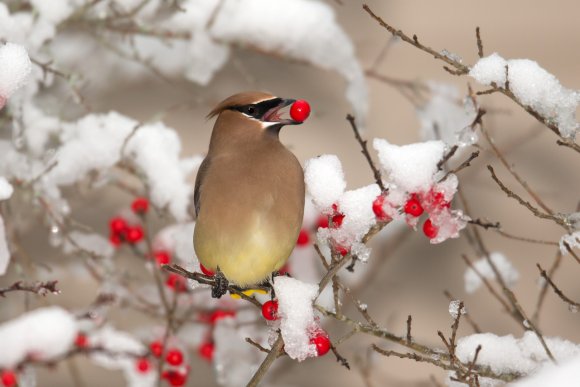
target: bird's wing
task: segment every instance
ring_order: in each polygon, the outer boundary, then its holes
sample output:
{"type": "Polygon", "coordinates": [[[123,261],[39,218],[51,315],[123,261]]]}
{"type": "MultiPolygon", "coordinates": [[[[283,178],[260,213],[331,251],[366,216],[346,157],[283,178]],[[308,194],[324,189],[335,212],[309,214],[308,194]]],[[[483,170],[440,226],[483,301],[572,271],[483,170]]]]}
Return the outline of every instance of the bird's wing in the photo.
{"type": "Polygon", "coordinates": [[[209,157],[206,157],[201,164],[198,170],[195,183],[194,196],[194,201],[196,217],[199,216],[200,204],[200,192],[201,186],[206,175],[210,164],[210,160],[209,157]]]}

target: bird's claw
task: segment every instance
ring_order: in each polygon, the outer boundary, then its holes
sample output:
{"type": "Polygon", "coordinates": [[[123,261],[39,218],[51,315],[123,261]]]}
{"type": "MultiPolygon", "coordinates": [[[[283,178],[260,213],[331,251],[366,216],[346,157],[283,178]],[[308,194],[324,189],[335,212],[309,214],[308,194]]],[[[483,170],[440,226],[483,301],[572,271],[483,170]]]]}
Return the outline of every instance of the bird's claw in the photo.
{"type": "Polygon", "coordinates": [[[218,267],[214,276],[215,283],[212,287],[212,297],[218,299],[222,297],[227,292],[229,284],[229,282],[227,279],[218,267]]]}

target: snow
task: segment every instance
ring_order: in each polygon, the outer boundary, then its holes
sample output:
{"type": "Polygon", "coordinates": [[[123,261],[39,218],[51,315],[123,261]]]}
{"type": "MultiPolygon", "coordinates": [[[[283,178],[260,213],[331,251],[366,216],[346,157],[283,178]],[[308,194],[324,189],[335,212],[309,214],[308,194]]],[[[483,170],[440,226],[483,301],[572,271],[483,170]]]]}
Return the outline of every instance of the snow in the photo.
{"type": "Polygon", "coordinates": [[[411,193],[423,191],[427,191],[434,182],[433,176],[437,171],[437,165],[444,155],[445,147],[445,143],[441,141],[429,141],[399,146],[391,144],[386,139],[374,139],[373,145],[378,154],[381,167],[383,171],[383,179],[388,183],[390,187],[401,189],[411,193]]]}
{"type": "Polygon", "coordinates": [[[508,68],[507,72],[510,90],[522,105],[530,107],[537,112],[544,118],[558,126],[559,131],[562,136],[568,138],[573,138],[579,126],[576,120],[576,110],[580,101],[580,94],[576,91],[568,89],[562,86],[557,78],[541,67],[537,62],[527,59],[513,59],[507,61],[496,53],[490,56],[479,60],[469,72],[480,83],[488,85],[493,82],[500,87],[506,87],[506,63],[508,68]]]}
{"type": "MultiPolygon", "coordinates": [[[[481,366],[489,366],[494,373],[506,373],[515,372],[525,374],[529,374],[544,364],[550,361],[545,351],[535,333],[531,331],[526,331],[521,339],[516,338],[512,335],[498,336],[491,333],[484,333],[467,336],[459,339],[457,344],[456,355],[463,363],[468,363],[472,360],[478,345],[482,346],[478,359],[477,364],[481,366]]],[[[562,361],[580,355],[580,346],[560,338],[543,337],[557,361],[562,361]]]]}
{"type": "Polygon", "coordinates": [[[90,359],[96,364],[107,369],[122,370],[126,379],[128,387],[152,387],[156,385],[157,375],[153,365],[148,372],[144,373],[138,372],[135,365],[137,357],[145,355],[148,350],[141,342],[128,333],[117,330],[110,326],[105,326],[97,331],[91,332],[88,336],[88,340],[91,346],[97,346],[103,348],[104,352],[95,352],[90,354],[90,359]]]}
{"type": "Polygon", "coordinates": [[[12,195],[14,190],[13,187],[4,176],[0,176],[0,200],[4,200],[9,199],[12,195]]]}
{"type": "Polygon", "coordinates": [[[449,313],[453,319],[457,319],[459,312],[463,316],[466,312],[465,307],[463,306],[460,308],[461,301],[457,300],[452,300],[449,305],[449,313]]]}
{"type": "MultiPolygon", "coordinates": [[[[12,43],[7,43],[0,47],[0,95],[3,101],[11,97],[14,92],[22,86],[24,85],[32,69],[32,64],[25,48],[20,45],[12,43]]],[[[0,109],[4,104],[0,102],[0,109]]]]}
{"type": "Polygon", "coordinates": [[[44,152],[52,136],[56,136],[60,128],[60,120],[55,117],[49,116],[32,102],[23,105],[22,108],[23,134],[27,149],[35,156],[41,156],[44,152]]]}
{"type": "Polygon", "coordinates": [[[559,242],[560,251],[564,255],[568,254],[568,250],[566,246],[567,245],[572,249],[580,247],[580,231],[576,231],[570,234],[566,234],[562,236],[559,242]]]}
{"type": "Polygon", "coordinates": [[[68,237],[76,244],[74,245],[67,240],[64,249],[65,253],[69,254],[73,252],[77,252],[81,249],[102,258],[108,258],[112,257],[114,253],[114,249],[108,239],[99,234],[93,233],[86,233],[78,231],[73,231],[68,234],[68,237]]]}
{"type": "Polygon", "coordinates": [[[30,2],[38,12],[40,17],[53,24],[56,24],[61,22],[70,16],[74,10],[70,0],[53,0],[49,1],[43,0],[31,0],[30,2]]]}
{"type": "MultiPolygon", "coordinates": [[[[498,252],[490,253],[490,258],[502,276],[503,279],[508,287],[514,287],[519,278],[519,273],[507,258],[502,254],[498,252]]],[[[468,268],[464,275],[465,287],[466,293],[474,293],[483,283],[477,274],[472,268],[468,268]]],[[[486,258],[482,258],[473,264],[476,270],[486,279],[495,280],[495,274],[493,271],[486,258]]]]}
{"type": "Polygon", "coordinates": [[[310,341],[308,332],[315,326],[314,309],[313,311],[312,303],[318,293],[318,286],[313,284],[307,284],[295,279],[288,277],[276,277],[273,284],[278,303],[278,314],[280,318],[280,326],[281,332],[284,342],[284,348],[289,357],[298,361],[302,361],[309,357],[313,357],[317,355],[316,348],[310,341]]]}
{"type": "MultiPolygon", "coordinates": [[[[213,332],[213,336],[215,347],[213,362],[217,375],[217,382],[222,386],[238,386],[243,385],[250,380],[252,376],[256,371],[266,355],[265,354],[246,342],[244,338],[249,337],[267,348],[267,337],[264,329],[252,324],[245,324],[237,323],[235,319],[229,318],[219,320],[213,332]]],[[[251,319],[255,320],[255,314],[251,314],[251,319]]]]}
{"type": "Polygon", "coordinates": [[[572,359],[557,365],[557,366],[549,364],[545,366],[538,372],[526,378],[511,384],[512,387],[543,387],[547,386],[570,387],[577,387],[580,379],[580,356],[577,356],[572,359]]]}
{"type": "Polygon", "coordinates": [[[53,306],[34,310],[0,325],[0,341],[2,345],[2,351],[0,351],[0,368],[13,368],[32,354],[39,360],[50,360],[66,353],[72,346],[77,334],[77,324],[75,318],[67,311],[59,307],[53,306]]]}
{"type": "Polygon", "coordinates": [[[368,108],[368,92],[363,71],[356,57],[353,43],[337,22],[332,7],[322,2],[309,0],[246,0],[242,2],[235,0],[224,0],[221,5],[209,29],[211,36],[218,40],[229,43],[255,47],[262,51],[287,58],[305,62],[322,68],[337,71],[348,81],[346,95],[353,108],[355,117],[362,123],[366,117],[368,108]]]}
{"type": "Polygon", "coordinates": [[[340,228],[333,230],[333,235],[335,240],[349,245],[363,237],[376,222],[376,217],[372,209],[372,203],[380,193],[380,189],[377,184],[372,184],[365,187],[345,192],[340,198],[338,202],[339,211],[345,215],[344,219],[340,228]]]}
{"type": "Polygon", "coordinates": [[[431,98],[423,105],[417,109],[417,114],[421,124],[420,132],[423,140],[441,140],[450,146],[456,145],[465,146],[473,144],[477,141],[477,135],[470,127],[477,114],[472,101],[470,97],[461,98],[458,88],[451,84],[435,82],[429,82],[428,86],[431,92],[431,98]]]}
{"type": "Polygon", "coordinates": [[[493,83],[495,83],[497,87],[505,87],[506,66],[509,65],[507,61],[497,53],[494,53],[486,57],[481,58],[472,68],[468,74],[481,84],[489,86],[493,83]]]}
{"type": "Polygon", "coordinates": [[[341,163],[337,156],[333,155],[323,155],[307,160],[305,164],[305,181],[308,192],[312,197],[314,203],[318,210],[324,213],[328,213],[332,204],[335,204],[342,195],[346,187],[346,183],[341,163]]]}
{"type": "Polygon", "coordinates": [[[104,114],[90,114],[76,122],[63,124],[60,138],[62,145],[58,150],[56,157],[58,164],[46,175],[44,180],[52,182],[57,185],[70,185],[82,179],[91,171],[103,172],[124,158],[133,162],[146,181],[152,203],[159,208],[167,208],[176,219],[181,221],[188,218],[187,209],[192,188],[187,182],[179,155],[181,151],[181,143],[175,131],[160,123],[156,123],[139,126],[138,122],[115,112],[104,114]]]}

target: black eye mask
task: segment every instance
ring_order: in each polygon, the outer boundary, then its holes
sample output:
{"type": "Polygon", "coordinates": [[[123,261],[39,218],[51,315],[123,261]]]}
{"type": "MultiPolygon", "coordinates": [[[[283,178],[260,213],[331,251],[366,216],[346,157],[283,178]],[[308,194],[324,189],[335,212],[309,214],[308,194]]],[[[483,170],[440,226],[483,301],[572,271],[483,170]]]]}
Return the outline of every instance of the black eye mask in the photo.
{"type": "Polygon", "coordinates": [[[263,101],[257,104],[252,104],[240,106],[235,106],[230,108],[231,110],[235,110],[262,121],[263,116],[271,109],[277,106],[282,102],[282,98],[275,98],[269,100],[263,101]]]}

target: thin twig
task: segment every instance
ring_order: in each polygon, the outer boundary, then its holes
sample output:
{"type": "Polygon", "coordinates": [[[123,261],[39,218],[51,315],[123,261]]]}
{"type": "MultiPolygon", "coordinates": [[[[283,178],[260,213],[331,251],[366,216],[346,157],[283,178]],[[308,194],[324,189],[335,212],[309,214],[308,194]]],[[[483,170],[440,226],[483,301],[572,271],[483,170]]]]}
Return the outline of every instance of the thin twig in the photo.
{"type": "Polygon", "coordinates": [[[5,288],[0,288],[0,297],[6,297],[6,293],[18,291],[28,292],[43,296],[45,296],[48,294],[60,294],[60,290],[56,288],[57,282],[59,281],[53,280],[55,281],[38,282],[31,284],[26,284],[21,281],[17,281],[10,286],[5,288]]]}
{"type": "Polygon", "coordinates": [[[281,333],[278,336],[274,344],[266,357],[260,366],[247,385],[247,387],[256,387],[262,379],[266,374],[268,370],[273,363],[281,352],[284,344],[281,333]]]}
{"type": "Polygon", "coordinates": [[[354,116],[348,114],[346,118],[350,124],[353,131],[356,139],[362,148],[361,151],[365,157],[373,173],[376,182],[383,192],[386,190],[382,180],[380,172],[374,163],[369,153],[366,140],[363,140],[356,124],[354,116]]]}
{"type": "Polygon", "coordinates": [[[537,266],[539,270],[541,275],[547,282],[552,288],[557,295],[565,302],[570,306],[577,309],[580,308],[580,303],[574,301],[565,295],[557,286],[552,280],[548,274],[540,265],[540,264],[535,265],[537,266]]]}

